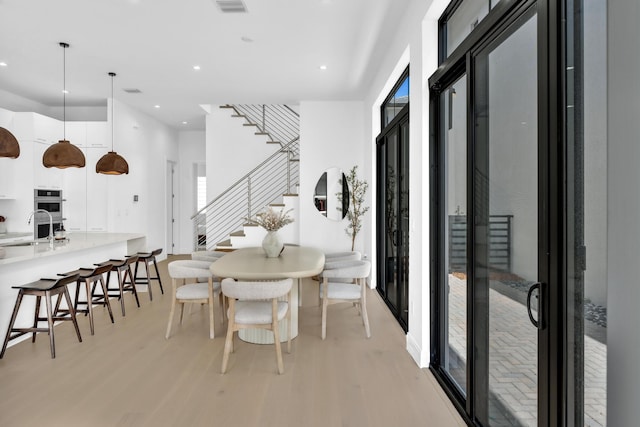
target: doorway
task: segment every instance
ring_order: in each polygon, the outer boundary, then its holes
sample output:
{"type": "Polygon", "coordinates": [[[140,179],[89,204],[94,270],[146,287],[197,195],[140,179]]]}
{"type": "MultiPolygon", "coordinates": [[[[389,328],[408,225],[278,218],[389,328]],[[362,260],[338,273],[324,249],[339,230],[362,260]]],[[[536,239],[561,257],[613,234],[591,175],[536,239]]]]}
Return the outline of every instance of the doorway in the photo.
{"type": "Polygon", "coordinates": [[[172,161],[168,160],[166,166],[166,219],[167,217],[166,226],[166,253],[170,255],[176,253],[176,249],[175,245],[176,241],[176,232],[177,234],[175,218],[177,213],[176,210],[176,194],[177,186],[175,168],[176,170],[176,163],[172,161]]]}
{"type": "Polygon", "coordinates": [[[381,107],[382,122],[385,126],[376,141],[377,181],[377,258],[380,262],[377,271],[377,290],[405,332],[409,329],[408,318],[409,299],[408,292],[409,270],[409,101],[409,70],[407,69],[381,107]]]}

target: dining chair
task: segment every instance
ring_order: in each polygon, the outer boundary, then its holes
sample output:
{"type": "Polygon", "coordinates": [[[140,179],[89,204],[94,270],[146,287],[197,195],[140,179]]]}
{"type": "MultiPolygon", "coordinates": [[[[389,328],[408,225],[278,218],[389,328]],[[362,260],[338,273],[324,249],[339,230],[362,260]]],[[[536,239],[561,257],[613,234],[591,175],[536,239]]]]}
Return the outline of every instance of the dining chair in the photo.
{"type": "Polygon", "coordinates": [[[184,305],[188,303],[193,303],[208,304],[210,331],[210,337],[212,340],[215,336],[214,309],[214,296],[219,296],[220,300],[221,309],[224,309],[223,299],[220,289],[220,283],[213,280],[213,276],[209,268],[211,263],[206,261],[186,260],[179,260],[168,263],[168,269],[169,275],[172,280],[173,289],[172,296],[172,302],[167,329],[165,337],[168,339],[170,337],[176,305],[180,303],[180,322],[182,325],[184,314],[184,305]],[[188,280],[196,283],[187,283],[188,280]]]}
{"type": "Polygon", "coordinates": [[[233,349],[234,333],[242,329],[264,329],[273,331],[279,375],[284,373],[280,339],[279,322],[286,318],[287,322],[287,352],[291,353],[291,320],[290,297],[293,280],[289,279],[274,281],[237,281],[233,279],[228,278],[221,280],[222,292],[228,299],[228,324],[221,372],[225,374],[228,364],[229,356],[233,349]]]}
{"type": "Polygon", "coordinates": [[[325,262],[349,261],[356,260],[361,260],[362,257],[360,251],[347,251],[343,252],[325,253],[325,262]]]}
{"type": "Polygon", "coordinates": [[[228,253],[227,252],[219,251],[196,251],[191,253],[191,260],[206,261],[213,262],[228,253]]]}
{"type": "Polygon", "coordinates": [[[321,285],[322,313],[322,339],[326,339],[327,309],[328,305],[341,302],[352,302],[359,309],[365,329],[367,338],[371,337],[366,305],[366,278],[370,275],[371,265],[369,261],[358,260],[360,261],[346,261],[332,269],[324,270],[322,274],[323,278],[321,285]]]}

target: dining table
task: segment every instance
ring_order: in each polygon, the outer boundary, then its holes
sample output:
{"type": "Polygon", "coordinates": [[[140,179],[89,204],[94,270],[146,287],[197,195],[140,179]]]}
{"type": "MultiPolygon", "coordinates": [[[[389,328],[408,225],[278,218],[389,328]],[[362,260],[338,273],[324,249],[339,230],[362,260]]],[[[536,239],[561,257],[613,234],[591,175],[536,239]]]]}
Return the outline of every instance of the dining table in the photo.
{"type": "MultiPolygon", "coordinates": [[[[247,281],[274,280],[289,278],[294,279],[296,283],[292,286],[290,303],[291,317],[291,339],[295,338],[298,333],[298,310],[300,298],[300,288],[303,278],[315,276],[322,272],[325,262],[324,254],[321,250],[310,247],[285,245],[284,249],[278,257],[268,258],[261,247],[251,247],[238,249],[223,256],[211,264],[210,269],[214,276],[221,278],[230,278],[247,281]]],[[[272,332],[262,329],[245,329],[238,332],[239,337],[246,342],[262,344],[270,344],[274,341],[272,332]]],[[[287,327],[283,322],[280,326],[280,333],[281,341],[287,341],[287,327]]]]}

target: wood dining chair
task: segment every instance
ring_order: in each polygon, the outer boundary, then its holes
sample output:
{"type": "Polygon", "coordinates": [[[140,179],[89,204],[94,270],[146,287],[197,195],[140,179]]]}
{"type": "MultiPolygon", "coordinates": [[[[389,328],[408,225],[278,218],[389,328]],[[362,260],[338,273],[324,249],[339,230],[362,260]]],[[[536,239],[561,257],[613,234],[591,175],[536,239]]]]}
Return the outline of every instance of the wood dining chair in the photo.
{"type": "Polygon", "coordinates": [[[208,304],[210,331],[210,337],[212,340],[215,336],[214,305],[214,298],[217,294],[220,298],[221,311],[224,311],[224,301],[220,289],[220,283],[212,279],[214,279],[209,267],[212,263],[205,261],[183,260],[179,260],[168,263],[168,271],[172,281],[173,288],[171,309],[165,337],[169,339],[176,307],[180,303],[180,323],[183,322],[185,304],[190,303],[208,304]],[[187,281],[193,281],[196,283],[187,283],[187,281]],[[207,280],[202,282],[198,280],[207,280]]]}
{"type": "Polygon", "coordinates": [[[223,293],[228,299],[229,306],[228,315],[228,324],[222,366],[222,374],[226,372],[230,353],[233,351],[233,341],[235,332],[244,329],[253,329],[258,328],[273,331],[278,371],[280,375],[284,373],[280,339],[279,321],[287,319],[287,352],[291,353],[291,320],[290,297],[293,280],[289,279],[274,281],[237,281],[228,278],[223,280],[221,284],[223,293]],[[285,300],[280,300],[283,296],[285,300]]]}
{"type": "Polygon", "coordinates": [[[322,272],[323,280],[321,284],[322,312],[322,330],[321,334],[323,341],[326,337],[327,315],[327,308],[330,304],[342,302],[351,302],[359,310],[364,325],[367,338],[371,337],[366,305],[366,278],[370,275],[371,266],[370,261],[346,261],[332,269],[327,269],[322,272]]]}

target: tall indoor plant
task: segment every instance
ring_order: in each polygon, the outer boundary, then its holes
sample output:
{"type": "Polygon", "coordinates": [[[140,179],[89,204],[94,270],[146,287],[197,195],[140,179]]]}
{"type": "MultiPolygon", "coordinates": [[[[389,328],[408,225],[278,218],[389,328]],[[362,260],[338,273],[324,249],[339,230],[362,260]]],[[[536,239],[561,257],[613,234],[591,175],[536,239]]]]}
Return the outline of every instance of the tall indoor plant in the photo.
{"type": "Polygon", "coordinates": [[[360,180],[357,175],[357,170],[358,166],[356,164],[350,171],[346,178],[349,188],[349,205],[347,213],[348,226],[345,230],[347,234],[351,237],[352,244],[351,249],[353,252],[355,245],[355,241],[358,234],[362,227],[362,222],[365,214],[369,209],[368,205],[364,207],[365,197],[368,187],[368,183],[364,180],[360,180]]]}

